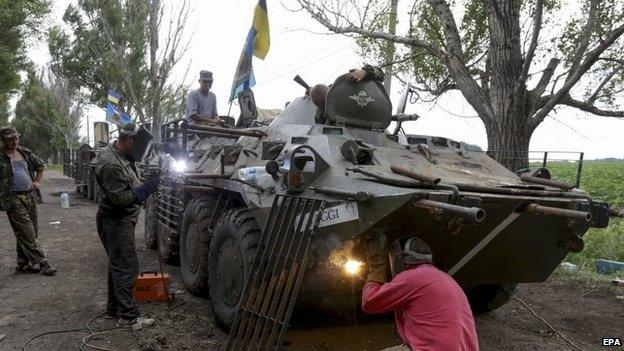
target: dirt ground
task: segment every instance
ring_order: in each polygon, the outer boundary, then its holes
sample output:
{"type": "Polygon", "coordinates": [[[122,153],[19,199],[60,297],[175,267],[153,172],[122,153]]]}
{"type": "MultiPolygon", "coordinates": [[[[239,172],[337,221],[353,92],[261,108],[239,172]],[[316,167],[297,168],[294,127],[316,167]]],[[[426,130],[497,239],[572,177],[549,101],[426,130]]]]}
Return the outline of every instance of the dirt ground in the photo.
{"type": "MultiPolygon", "coordinates": [[[[94,218],[97,206],[83,199],[73,191],[73,181],[53,171],[47,172],[43,188],[44,202],[39,208],[40,242],[51,263],[57,266],[59,273],[54,277],[47,277],[37,274],[14,274],[15,240],[5,214],[0,212],[0,340],[0,350],[21,350],[23,344],[37,334],[59,330],[84,328],[85,323],[104,310],[106,291],[106,258],[96,232],[94,218]],[[70,191],[72,206],[68,209],[60,209],[58,191],[70,191]]],[[[557,275],[545,283],[520,285],[518,294],[535,312],[578,347],[585,350],[601,349],[601,337],[618,337],[624,341],[624,287],[610,287],[607,283],[587,282],[557,275]]],[[[149,304],[141,306],[143,313],[157,318],[155,326],[136,332],[124,330],[94,335],[87,343],[112,350],[223,350],[227,335],[214,324],[209,301],[186,294],[176,267],[167,266],[166,270],[173,275],[173,290],[176,294],[174,304],[149,304]]],[[[481,350],[570,350],[575,349],[535,316],[517,300],[513,300],[501,309],[476,319],[481,350]]],[[[392,323],[382,323],[353,327],[331,327],[332,321],[322,321],[327,327],[321,329],[291,330],[285,337],[285,350],[378,350],[394,343],[394,330],[392,323]]],[[[26,350],[79,350],[82,339],[89,334],[83,330],[65,334],[50,334],[34,340],[27,345],[26,350]]],[[[137,243],[142,271],[158,270],[158,263],[155,252],[144,249],[142,219],[136,230],[137,243]]],[[[89,325],[95,330],[113,327],[115,322],[97,319],[89,325]]]]}

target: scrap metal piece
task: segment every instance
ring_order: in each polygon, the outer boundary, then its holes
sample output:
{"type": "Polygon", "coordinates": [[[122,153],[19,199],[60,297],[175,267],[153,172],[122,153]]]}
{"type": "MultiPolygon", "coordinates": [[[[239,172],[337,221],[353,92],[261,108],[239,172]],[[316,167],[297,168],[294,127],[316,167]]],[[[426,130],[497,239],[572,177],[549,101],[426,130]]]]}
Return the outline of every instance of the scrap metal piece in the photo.
{"type": "Polygon", "coordinates": [[[547,206],[532,203],[526,206],[527,212],[533,214],[538,214],[558,216],[578,220],[584,223],[587,223],[591,221],[591,212],[573,210],[547,206]]]}
{"type": "Polygon", "coordinates": [[[243,290],[243,295],[228,338],[226,350],[279,350],[281,343],[281,339],[287,328],[309,259],[309,246],[320,219],[320,215],[325,205],[324,201],[295,196],[277,195],[274,200],[248,277],[243,290]]]}

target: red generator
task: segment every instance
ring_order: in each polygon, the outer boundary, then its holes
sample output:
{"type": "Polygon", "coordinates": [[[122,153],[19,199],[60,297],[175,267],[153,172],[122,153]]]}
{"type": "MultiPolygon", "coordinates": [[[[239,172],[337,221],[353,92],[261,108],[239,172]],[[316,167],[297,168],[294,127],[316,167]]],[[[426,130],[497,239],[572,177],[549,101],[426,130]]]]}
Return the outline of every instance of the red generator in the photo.
{"type": "Polygon", "coordinates": [[[139,302],[161,301],[167,301],[169,297],[170,274],[163,274],[151,271],[152,272],[142,272],[136,281],[133,290],[133,295],[135,300],[139,302]]]}

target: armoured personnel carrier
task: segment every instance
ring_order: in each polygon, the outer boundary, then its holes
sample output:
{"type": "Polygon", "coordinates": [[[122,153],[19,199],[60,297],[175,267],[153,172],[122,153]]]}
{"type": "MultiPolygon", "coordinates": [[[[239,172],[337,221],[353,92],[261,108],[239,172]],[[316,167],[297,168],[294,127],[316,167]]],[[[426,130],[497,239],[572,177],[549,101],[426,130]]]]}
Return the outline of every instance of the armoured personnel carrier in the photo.
{"type": "Polygon", "coordinates": [[[151,163],[161,171],[161,190],[148,202],[146,220],[146,241],[152,249],[158,241],[164,259],[169,262],[179,261],[185,285],[192,293],[209,295],[218,322],[229,327],[240,302],[245,280],[249,274],[261,233],[267,224],[274,198],[281,195],[323,200],[326,205],[320,214],[318,227],[310,244],[310,254],[295,310],[307,309],[339,316],[354,316],[359,310],[359,293],[367,267],[357,260],[362,235],[381,232],[391,241],[407,236],[419,236],[432,248],[436,266],[452,275],[466,291],[475,312],[486,312],[507,302],[516,283],[545,281],[568,253],[583,250],[583,234],[591,227],[605,228],[614,213],[607,204],[593,199],[584,192],[552,179],[546,169],[520,174],[513,173],[483,153],[466,150],[461,143],[443,137],[406,135],[385,131],[392,121],[404,122],[413,119],[403,114],[392,115],[390,102],[383,87],[375,81],[351,83],[342,76],[337,79],[327,95],[326,109],[329,120],[327,124],[315,124],[316,108],[307,96],[295,99],[268,125],[253,126],[253,122],[237,127],[218,127],[193,124],[182,120],[169,123],[161,130],[163,150],[151,163]]]}

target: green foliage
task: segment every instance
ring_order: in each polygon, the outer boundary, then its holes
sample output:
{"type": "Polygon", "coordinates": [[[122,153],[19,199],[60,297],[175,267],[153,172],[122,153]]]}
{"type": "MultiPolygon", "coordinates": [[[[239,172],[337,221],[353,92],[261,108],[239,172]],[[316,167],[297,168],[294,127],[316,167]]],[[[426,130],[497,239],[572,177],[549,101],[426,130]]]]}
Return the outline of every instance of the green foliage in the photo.
{"type": "Polygon", "coordinates": [[[16,104],[15,115],[12,123],[22,135],[21,141],[22,145],[31,149],[46,160],[51,159],[55,162],[60,149],[64,147],[75,147],[78,143],[78,129],[80,124],[81,109],[79,105],[72,107],[68,105],[75,98],[67,92],[63,92],[60,86],[60,78],[49,74],[50,82],[45,82],[30,69],[21,97],[16,104]]]}
{"type": "Polygon", "coordinates": [[[44,16],[50,11],[50,3],[46,0],[31,0],[27,1],[19,0],[0,0],[0,49],[0,96],[5,96],[8,94],[13,93],[19,88],[20,80],[19,72],[27,68],[28,62],[26,55],[26,45],[28,39],[39,34],[44,16]]]}
{"type": "MultiPolygon", "coordinates": [[[[149,1],[114,1],[80,0],[76,6],[69,5],[62,19],[72,30],[68,34],[58,27],[52,28],[49,32],[49,47],[54,68],[69,78],[71,85],[77,88],[84,88],[88,90],[87,98],[91,103],[101,106],[106,104],[107,88],[113,88],[126,97],[132,88],[141,97],[145,95],[148,73],[146,59],[146,53],[148,41],[148,23],[149,1]],[[119,57],[119,52],[123,52],[124,58],[119,57]]],[[[130,100],[122,100],[122,105],[129,114],[135,107],[130,100]]]]}
{"type": "MultiPolygon", "coordinates": [[[[608,202],[614,208],[624,208],[624,161],[586,161],[583,166],[583,173],[581,183],[581,188],[597,199],[608,202]]],[[[599,258],[620,261],[624,261],[624,219],[616,219],[612,218],[609,227],[605,229],[591,229],[584,235],[585,246],[584,250],[577,254],[570,254],[566,260],[579,265],[585,270],[594,270],[594,260],[599,258]]],[[[576,176],[576,165],[559,162],[547,164],[554,178],[571,182],[576,176]]]]}

